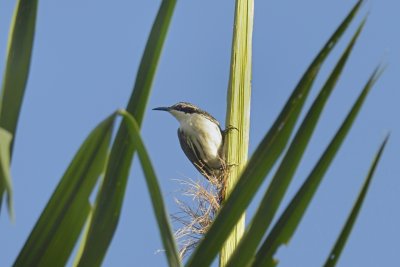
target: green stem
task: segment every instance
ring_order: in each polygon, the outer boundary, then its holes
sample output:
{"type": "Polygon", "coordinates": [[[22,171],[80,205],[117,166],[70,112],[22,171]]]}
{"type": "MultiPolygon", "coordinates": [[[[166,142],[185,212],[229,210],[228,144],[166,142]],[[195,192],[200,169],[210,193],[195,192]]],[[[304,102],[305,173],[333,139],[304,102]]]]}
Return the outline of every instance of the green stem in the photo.
{"type": "MultiPolygon", "coordinates": [[[[225,187],[226,197],[227,197],[235,185],[247,161],[248,155],[250,112],[251,84],[251,69],[253,17],[254,5],[253,0],[236,0],[234,28],[232,50],[230,76],[227,99],[227,105],[226,128],[235,128],[227,133],[226,138],[226,160],[228,172],[226,179],[225,187]]],[[[220,267],[225,266],[243,234],[245,223],[245,215],[244,213],[228,238],[221,251],[220,256],[220,267]]]]}

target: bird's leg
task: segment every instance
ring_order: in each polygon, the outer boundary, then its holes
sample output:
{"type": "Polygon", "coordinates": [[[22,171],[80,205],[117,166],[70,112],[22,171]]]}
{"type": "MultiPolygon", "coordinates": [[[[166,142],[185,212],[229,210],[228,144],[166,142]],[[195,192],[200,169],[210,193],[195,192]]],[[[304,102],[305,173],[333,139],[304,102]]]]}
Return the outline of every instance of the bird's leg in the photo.
{"type": "Polygon", "coordinates": [[[231,125],[228,125],[224,131],[223,130],[224,134],[225,134],[233,130],[239,131],[240,130],[236,127],[231,125]]]}
{"type": "Polygon", "coordinates": [[[220,180],[222,180],[222,183],[225,183],[226,177],[229,173],[232,167],[236,167],[239,165],[235,163],[227,164],[225,160],[223,160],[221,165],[221,176],[220,180]]]}
{"type": "Polygon", "coordinates": [[[225,166],[227,173],[229,173],[233,167],[237,167],[240,166],[236,163],[229,163],[231,164],[226,164],[226,168],[225,166]]]}

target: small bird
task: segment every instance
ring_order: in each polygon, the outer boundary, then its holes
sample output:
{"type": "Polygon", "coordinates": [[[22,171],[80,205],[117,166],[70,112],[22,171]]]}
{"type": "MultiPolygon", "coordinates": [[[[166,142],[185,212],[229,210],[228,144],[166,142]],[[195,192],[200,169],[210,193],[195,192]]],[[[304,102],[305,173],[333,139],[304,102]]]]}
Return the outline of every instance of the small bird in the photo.
{"type": "Polygon", "coordinates": [[[178,129],[178,136],[181,147],[187,157],[200,173],[208,179],[211,176],[218,179],[224,166],[224,151],[223,153],[224,143],[225,131],[221,130],[219,122],[215,118],[205,111],[190,103],[184,102],[180,102],[170,107],[162,107],[154,108],[153,110],[167,111],[179,121],[180,125],[178,129]]]}

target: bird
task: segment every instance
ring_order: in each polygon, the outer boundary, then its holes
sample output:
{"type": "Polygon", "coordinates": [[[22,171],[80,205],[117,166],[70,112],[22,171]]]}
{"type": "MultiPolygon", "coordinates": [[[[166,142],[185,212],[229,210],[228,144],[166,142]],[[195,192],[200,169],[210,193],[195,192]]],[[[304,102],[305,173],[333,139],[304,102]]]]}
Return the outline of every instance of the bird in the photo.
{"type": "Polygon", "coordinates": [[[211,115],[207,112],[192,104],[187,102],[179,102],[169,107],[157,107],[152,110],[164,111],[168,112],[177,119],[180,124],[178,131],[178,137],[182,150],[190,161],[202,175],[208,179],[211,177],[219,179],[224,167],[224,142],[226,131],[222,130],[218,121],[211,115]]]}

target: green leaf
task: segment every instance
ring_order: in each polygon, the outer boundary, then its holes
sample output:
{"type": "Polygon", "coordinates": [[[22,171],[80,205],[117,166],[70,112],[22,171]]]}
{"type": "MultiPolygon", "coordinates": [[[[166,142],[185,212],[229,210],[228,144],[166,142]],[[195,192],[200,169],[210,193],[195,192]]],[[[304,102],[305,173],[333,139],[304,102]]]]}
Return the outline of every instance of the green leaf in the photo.
{"type": "Polygon", "coordinates": [[[181,266],[180,259],[178,254],[174,236],[171,229],[169,218],[162,196],[162,195],[154,169],[151,163],[150,158],[145,147],[139,131],[139,127],[137,123],[131,115],[125,111],[121,110],[118,113],[124,117],[124,122],[127,126],[133,143],[138,154],[145,177],[154,211],[158,224],[163,244],[166,251],[167,258],[170,266],[174,267],[177,266],[181,266]]]}
{"type": "MultiPolygon", "coordinates": [[[[121,124],[114,142],[112,148],[106,173],[104,179],[96,204],[93,215],[93,220],[98,224],[92,224],[90,230],[92,234],[88,237],[87,246],[85,246],[79,266],[99,266],[104,258],[117,226],[125,192],[127,180],[135,149],[132,141],[129,137],[129,133],[126,124],[121,124]]],[[[133,92],[128,104],[127,110],[137,121],[140,127],[143,118],[146,106],[151,90],[152,83],[172,16],[176,2],[176,0],[164,0],[161,5],[151,31],[139,68],[133,92]]]]}
{"type": "Polygon", "coordinates": [[[389,135],[387,135],[380,147],[370,167],[370,169],[366,178],[363,186],[354,205],[350,214],[336,242],[325,263],[324,267],[331,267],[335,266],[339,258],[353,227],[363,203],[375,171],[388,140],[389,135]]]}
{"type": "Polygon", "coordinates": [[[326,149],[316,165],[302,186],[278,220],[265,240],[255,256],[255,260],[253,266],[273,266],[274,263],[273,256],[281,244],[287,244],[294,233],[312,198],[317,189],[319,184],[351,127],[370,90],[382,72],[382,68],[377,68],[372,75],[338,131],[326,149]]]}
{"type": "Polygon", "coordinates": [[[188,260],[187,265],[191,267],[198,266],[209,266],[218,253],[223,243],[226,239],[264,180],[266,176],[284,149],[288,141],[314,80],[319,71],[322,64],[346,29],[354,17],[363,1],[359,1],[325,45],[309,67],[292,94],[277,119],[256,150],[250,159],[240,178],[207,234],[188,260]]]}
{"type": "MultiPolygon", "coordinates": [[[[10,144],[7,153],[10,155],[2,155],[10,160],[8,164],[11,164],[13,145],[15,140],[17,123],[28,77],[32,49],[34,36],[37,8],[37,0],[19,0],[15,9],[13,19],[11,24],[6,57],[7,57],[0,98],[0,127],[9,133],[14,137],[10,144]]],[[[8,190],[7,195],[8,208],[9,214],[13,213],[12,209],[11,190],[11,180],[6,183],[0,176],[0,211],[1,209],[4,190],[8,190]]],[[[3,166],[8,169],[9,167],[3,166]]]]}
{"type": "Polygon", "coordinates": [[[41,215],[24,246],[17,258],[13,266],[64,266],[67,261],[90,211],[89,197],[94,187],[105,167],[115,114],[109,117],[96,127],[86,139],[73,159],[41,215]]]}
{"type": "Polygon", "coordinates": [[[86,220],[85,226],[82,233],[81,238],[81,240],[78,246],[77,252],[74,259],[72,266],[77,266],[82,255],[86,242],[89,231],[90,226],[92,222],[93,208],[91,205],[89,213],[86,220]]]}
{"type": "MultiPolygon", "coordinates": [[[[0,192],[6,192],[7,196],[7,202],[8,210],[10,218],[14,219],[14,212],[12,198],[12,182],[10,172],[10,156],[9,152],[12,139],[12,135],[7,131],[0,127],[0,192]]],[[[2,198],[0,198],[0,210],[2,205],[2,198]]]]}
{"type": "Polygon", "coordinates": [[[238,247],[234,254],[231,258],[227,266],[248,266],[254,255],[259,244],[273,219],[278,208],[289,185],[295,172],[312,135],[325,105],[339,78],[355,43],[364,25],[365,19],[359,27],[334,69],[309,110],[305,118],[299,128],[268,188],[249,226],[247,231],[240,242],[238,247]]]}
{"type": "MultiPolygon", "coordinates": [[[[169,264],[169,266],[180,266],[180,259],[177,251],[174,237],[171,228],[168,215],[163,200],[159,184],[154,170],[140,134],[140,129],[134,118],[127,112],[123,110],[119,110],[118,113],[124,118],[123,122],[127,127],[129,138],[138,154],[145,175],[146,181],[152,202],[154,211],[156,217],[169,264]]],[[[104,240],[98,237],[99,233],[95,232],[97,228],[93,227],[95,225],[106,230],[107,225],[102,225],[105,219],[111,220],[115,219],[114,210],[106,206],[96,206],[100,204],[98,201],[102,196],[106,197],[109,196],[109,202],[108,203],[113,201],[111,197],[114,190],[111,188],[103,184],[98,195],[95,206],[97,210],[105,211],[101,216],[92,218],[87,232],[84,236],[84,245],[81,249],[81,254],[80,258],[77,262],[76,266],[92,266],[97,263],[97,259],[89,258],[91,251],[98,251],[98,246],[102,248],[104,240]],[[90,247],[88,242],[91,242],[90,247]]]]}

